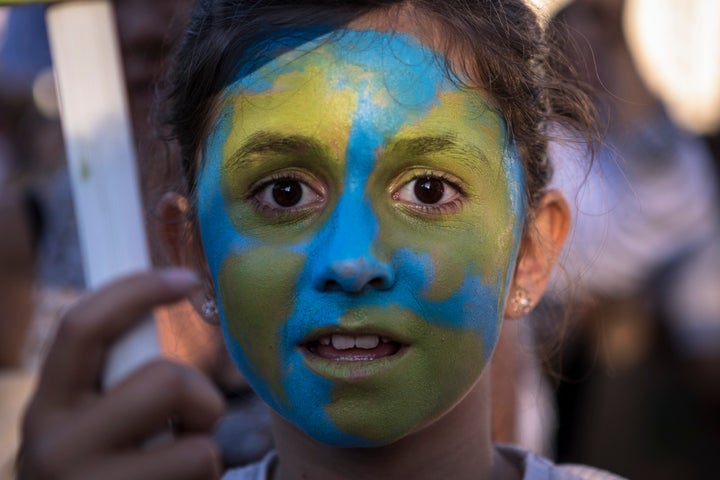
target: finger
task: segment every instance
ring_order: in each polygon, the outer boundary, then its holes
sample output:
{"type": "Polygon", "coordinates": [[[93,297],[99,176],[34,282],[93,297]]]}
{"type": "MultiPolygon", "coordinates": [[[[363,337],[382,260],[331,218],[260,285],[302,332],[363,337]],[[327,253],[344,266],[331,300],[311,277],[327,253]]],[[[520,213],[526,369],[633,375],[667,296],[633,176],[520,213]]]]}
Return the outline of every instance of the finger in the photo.
{"type": "Polygon", "coordinates": [[[94,442],[85,447],[115,449],[140,445],[155,434],[168,429],[168,419],[172,419],[179,432],[210,433],[224,411],[224,402],[220,393],[206,377],[197,371],[185,366],[165,360],[158,360],[142,367],[110,390],[88,410],[88,416],[82,420],[83,434],[74,440],[75,444],[86,442],[94,442]],[[111,419],[102,425],[94,419],[111,419]]]}
{"type": "Polygon", "coordinates": [[[73,473],[72,478],[79,480],[95,480],[101,478],[105,480],[147,479],[160,480],[196,480],[219,479],[222,473],[222,467],[219,447],[209,437],[193,436],[180,439],[170,444],[158,448],[116,456],[95,463],[79,472],[73,473]]]}
{"type": "Polygon", "coordinates": [[[68,415],[54,415],[52,420],[36,425],[33,432],[25,431],[23,448],[26,460],[36,469],[42,467],[49,471],[66,471],[69,466],[89,464],[92,459],[110,455],[120,451],[136,451],[148,445],[148,440],[158,440],[160,432],[169,432],[167,419],[172,418],[181,426],[180,431],[184,434],[190,432],[209,435],[224,411],[224,403],[221,395],[209,380],[196,370],[165,360],[158,360],[142,367],[100,397],[97,401],[80,411],[74,412],[71,419],[68,415]],[[35,440],[30,441],[32,433],[35,440]]]}
{"type": "Polygon", "coordinates": [[[67,313],[61,322],[58,332],[41,371],[40,380],[36,397],[39,402],[54,405],[68,404],[87,392],[96,388],[106,352],[112,342],[138,322],[156,305],[178,301],[200,285],[198,278],[192,271],[184,269],[165,269],[126,276],[103,287],[82,299],[67,313]]]}

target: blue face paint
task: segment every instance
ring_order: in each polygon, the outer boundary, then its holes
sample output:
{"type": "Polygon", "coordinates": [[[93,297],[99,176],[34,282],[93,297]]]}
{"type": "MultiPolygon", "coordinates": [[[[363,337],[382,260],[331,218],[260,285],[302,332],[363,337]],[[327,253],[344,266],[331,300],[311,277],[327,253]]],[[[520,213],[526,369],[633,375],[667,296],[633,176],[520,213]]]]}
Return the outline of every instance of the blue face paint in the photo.
{"type": "Polygon", "coordinates": [[[504,123],[479,93],[461,88],[447,78],[443,58],[407,34],[345,30],[318,37],[244,72],[226,91],[222,111],[211,129],[198,182],[198,209],[202,239],[220,301],[224,332],[230,353],[257,393],[282,415],[317,440],[340,446],[371,446],[393,442],[439,417],[475,384],[497,340],[507,287],[517,253],[524,210],[524,179],[516,150],[507,142],[504,123]],[[346,349],[348,338],[358,345],[346,349]]]}

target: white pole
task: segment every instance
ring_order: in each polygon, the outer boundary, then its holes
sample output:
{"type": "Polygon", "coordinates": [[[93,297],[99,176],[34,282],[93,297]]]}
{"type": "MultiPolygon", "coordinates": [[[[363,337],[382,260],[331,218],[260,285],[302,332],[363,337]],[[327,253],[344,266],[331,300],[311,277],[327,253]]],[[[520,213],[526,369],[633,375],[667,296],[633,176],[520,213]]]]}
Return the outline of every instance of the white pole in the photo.
{"type": "MultiPolygon", "coordinates": [[[[134,151],[112,4],[105,0],[59,2],[49,6],[46,19],[61,107],[61,115],[87,285],[92,289],[122,274],[149,269],[151,265],[145,233],[134,151]]],[[[109,386],[140,364],[160,354],[154,323],[149,318],[120,342],[110,355],[104,381],[109,386]]]]}

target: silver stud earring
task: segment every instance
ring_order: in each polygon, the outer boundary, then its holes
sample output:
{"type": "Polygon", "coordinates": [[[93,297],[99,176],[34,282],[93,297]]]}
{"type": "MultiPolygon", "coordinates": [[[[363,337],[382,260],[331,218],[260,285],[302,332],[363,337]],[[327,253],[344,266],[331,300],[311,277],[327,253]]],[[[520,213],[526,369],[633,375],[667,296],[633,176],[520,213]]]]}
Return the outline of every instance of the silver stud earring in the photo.
{"type": "Polygon", "coordinates": [[[215,300],[208,296],[207,295],[206,299],[201,308],[201,313],[203,317],[207,320],[212,320],[216,318],[218,314],[218,308],[215,300]]]}
{"type": "Polygon", "coordinates": [[[528,291],[522,288],[517,288],[511,302],[513,310],[517,315],[525,315],[529,313],[532,309],[533,305],[533,301],[528,291]]]}

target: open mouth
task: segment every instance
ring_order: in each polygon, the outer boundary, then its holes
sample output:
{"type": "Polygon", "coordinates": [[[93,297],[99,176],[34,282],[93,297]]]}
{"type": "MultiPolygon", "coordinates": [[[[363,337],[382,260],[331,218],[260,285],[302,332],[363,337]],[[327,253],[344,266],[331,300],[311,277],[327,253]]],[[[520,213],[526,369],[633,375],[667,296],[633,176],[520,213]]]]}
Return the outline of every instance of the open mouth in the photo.
{"type": "Polygon", "coordinates": [[[402,344],[388,337],[372,334],[353,335],[343,334],[326,334],[304,343],[302,347],[311,355],[330,360],[341,362],[367,362],[389,357],[398,353],[402,349],[402,344]]]}

